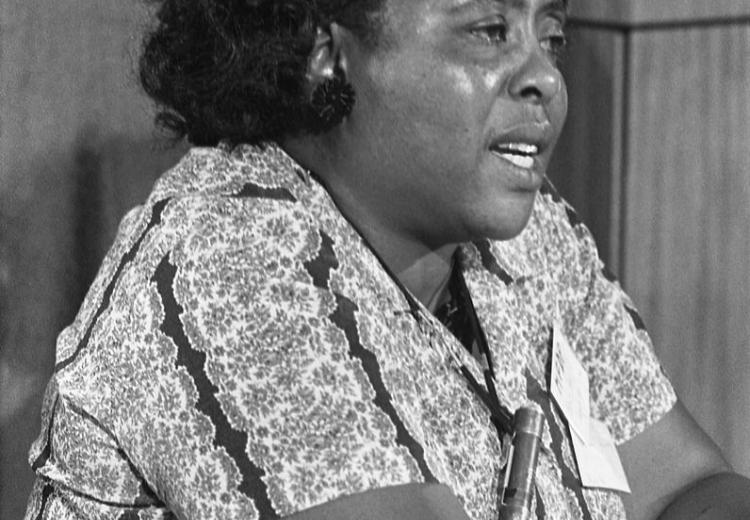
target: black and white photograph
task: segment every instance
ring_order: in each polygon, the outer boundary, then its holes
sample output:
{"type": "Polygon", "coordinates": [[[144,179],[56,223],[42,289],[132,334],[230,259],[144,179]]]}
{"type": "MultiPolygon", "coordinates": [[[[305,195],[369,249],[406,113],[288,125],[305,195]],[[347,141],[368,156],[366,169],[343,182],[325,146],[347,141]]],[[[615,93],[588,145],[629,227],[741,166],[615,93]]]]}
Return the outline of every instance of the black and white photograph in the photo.
{"type": "Polygon", "coordinates": [[[750,0],[51,0],[0,0],[0,520],[750,520],[750,0]]]}

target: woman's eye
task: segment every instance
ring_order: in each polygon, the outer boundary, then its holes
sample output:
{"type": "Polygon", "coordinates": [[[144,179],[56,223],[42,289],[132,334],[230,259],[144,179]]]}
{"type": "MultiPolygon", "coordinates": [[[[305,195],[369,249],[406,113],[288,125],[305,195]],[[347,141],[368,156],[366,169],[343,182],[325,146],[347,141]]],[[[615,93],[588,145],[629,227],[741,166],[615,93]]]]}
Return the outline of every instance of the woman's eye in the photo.
{"type": "Polygon", "coordinates": [[[507,39],[507,27],[505,23],[492,23],[494,24],[483,25],[472,30],[472,33],[486,41],[488,43],[493,44],[504,43],[507,39]]]}
{"type": "Polygon", "coordinates": [[[564,34],[554,34],[544,38],[541,43],[542,47],[554,60],[559,61],[564,57],[565,51],[568,45],[568,40],[564,34]]]}

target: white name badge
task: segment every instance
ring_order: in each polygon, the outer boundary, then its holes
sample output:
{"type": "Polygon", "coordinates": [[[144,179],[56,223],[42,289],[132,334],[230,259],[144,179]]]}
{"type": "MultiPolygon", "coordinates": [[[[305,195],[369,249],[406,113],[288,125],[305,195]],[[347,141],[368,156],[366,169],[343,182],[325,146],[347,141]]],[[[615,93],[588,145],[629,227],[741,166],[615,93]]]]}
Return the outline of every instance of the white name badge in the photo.
{"type": "Polygon", "coordinates": [[[572,435],[573,445],[582,485],[586,487],[611,489],[627,493],[631,492],[628,481],[620,460],[615,444],[605,423],[590,418],[590,436],[587,443],[573,430],[572,435]]]}
{"type": "Polygon", "coordinates": [[[577,358],[564,333],[560,322],[556,321],[554,325],[550,385],[550,391],[560,407],[570,426],[585,442],[589,437],[589,423],[590,411],[588,374],[577,358]]]}
{"type": "Polygon", "coordinates": [[[554,325],[550,385],[550,391],[563,413],[570,427],[575,456],[581,478],[581,482],[584,487],[605,488],[630,493],[630,488],[613,439],[606,425],[590,417],[590,399],[588,373],[578,359],[565,334],[560,321],[556,320],[554,325]]]}

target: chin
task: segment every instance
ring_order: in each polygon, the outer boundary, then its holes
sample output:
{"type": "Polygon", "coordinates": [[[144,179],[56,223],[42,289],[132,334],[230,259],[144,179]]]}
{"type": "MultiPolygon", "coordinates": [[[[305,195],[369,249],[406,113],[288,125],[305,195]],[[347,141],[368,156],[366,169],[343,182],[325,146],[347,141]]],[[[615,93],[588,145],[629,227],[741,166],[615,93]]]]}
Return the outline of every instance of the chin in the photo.
{"type": "Polygon", "coordinates": [[[492,233],[488,233],[484,238],[492,240],[501,241],[510,240],[518,236],[525,228],[525,222],[524,225],[512,227],[508,227],[497,231],[492,233]]]}
{"type": "Polygon", "coordinates": [[[476,238],[482,238],[501,241],[513,239],[521,233],[526,227],[532,214],[534,197],[528,202],[513,202],[495,207],[502,211],[495,211],[485,217],[483,225],[479,234],[476,238]]]}

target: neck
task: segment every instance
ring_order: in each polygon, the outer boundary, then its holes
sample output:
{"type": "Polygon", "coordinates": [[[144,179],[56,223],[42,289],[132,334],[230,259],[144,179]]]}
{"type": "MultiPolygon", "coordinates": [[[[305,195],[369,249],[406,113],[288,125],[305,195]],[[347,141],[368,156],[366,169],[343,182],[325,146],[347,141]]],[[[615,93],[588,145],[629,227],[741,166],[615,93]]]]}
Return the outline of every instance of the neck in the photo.
{"type": "Polygon", "coordinates": [[[397,274],[399,279],[416,298],[420,300],[430,312],[434,313],[444,299],[451,276],[453,263],[452,258],[455,247],[446,246],[446,250],[433,251],[422,257],[408,267],[397,274]]]}
{"type": "Polygon", "coordinates": [[[420,238],[418,233],[410,230],[393,219],[393,212],[387,211],[387,200],[372,200],[370,189],[361,194],[362,183],[355,178],[356,172],[362,176],[363,166],[342,156],[322,153],[326,147],[309,141],[287,140],[280,144],[289,155],[305,168],[316,173],[321,179],[339,209],[368,242],[382,260],[411,294],[430,310],[434,311],[440,300],[440,296],[447,285],[452,267],[452,258],[457,246],[454,242],[435,246],[420,238]]]}
{"type": "Polygon", "coordinates": [[[431,312],[435,311],[441,301],[449,281],[453,265],[453,257],[457,244],[448,244],[438,248],[431,248],[417,240],[384,230],[370,224],[370,220],[364,221],[359,225],[355,217],[352,221],[384,262],[399,280],[403,286],[431,312]]]}
{"type": "Polygon", "coordinates": [[[409,292],[432,312],[437,306],[440,300],[440,296],[448,283],[453,263],[453,256],[458,244],[446,244],[434,247],[410,233],[392,225],[388,219],[376,212],[369,211],[367,206],[359,203],[359,199],[346,190],[326,185],[327,189],[341,211],[350,221],[409,292]]]}

